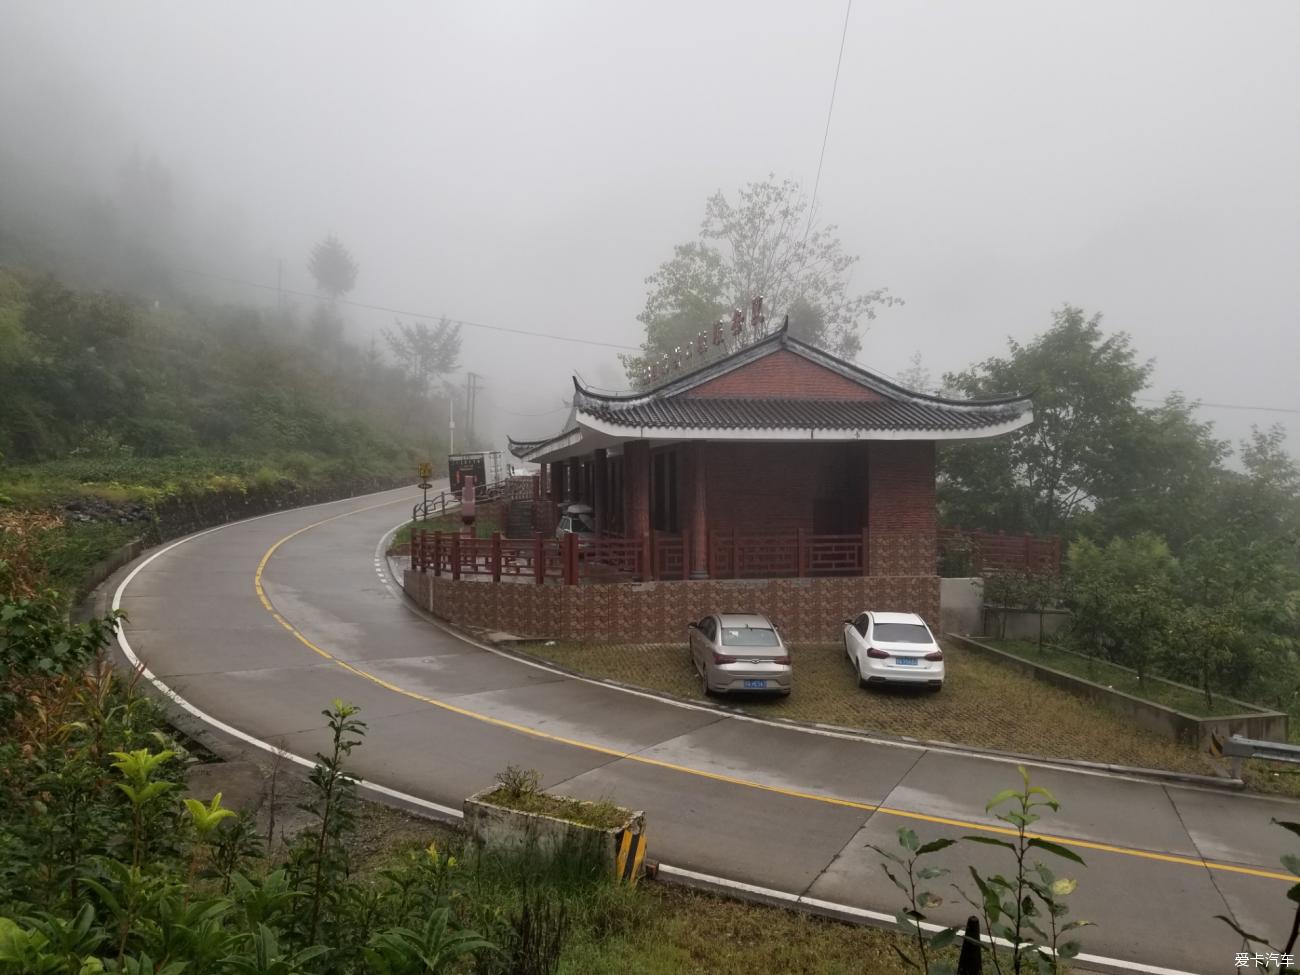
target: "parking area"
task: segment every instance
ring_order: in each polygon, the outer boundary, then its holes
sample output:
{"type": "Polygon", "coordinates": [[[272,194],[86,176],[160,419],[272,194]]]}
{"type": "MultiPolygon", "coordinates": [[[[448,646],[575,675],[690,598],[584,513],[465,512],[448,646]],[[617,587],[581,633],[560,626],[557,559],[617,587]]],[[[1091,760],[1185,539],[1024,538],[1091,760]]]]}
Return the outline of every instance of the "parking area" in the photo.
{"type": "MultiPolygon", "coordinates": [[[[841,644],[796,645],[792,648],[794,678],[791,696],[731,695],[721,700],[757,715],[829,723],[890,734],[1040,755],[1213,775],[1209,757],[1152,734],[1064,692],[1009,671],[950,644],[943,645],[948,676],[942,692],[898,687],[860,688],[841,644]]],[[[702,699],[699,683],[685,642],[674,645],[630,645],[565,643],[520,645],[518,649],[592,676],[608,678],[685,698],[702,699]]]]}

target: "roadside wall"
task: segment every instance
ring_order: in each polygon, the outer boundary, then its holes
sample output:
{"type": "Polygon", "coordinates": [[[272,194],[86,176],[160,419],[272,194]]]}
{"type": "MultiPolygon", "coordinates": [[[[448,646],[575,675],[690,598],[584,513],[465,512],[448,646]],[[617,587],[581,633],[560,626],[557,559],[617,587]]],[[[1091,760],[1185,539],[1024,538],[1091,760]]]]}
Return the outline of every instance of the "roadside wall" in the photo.
{"type": "Polygon", "coordinates": [[[940,578],[940,629],[943,634],[971,635],[981,632],[982,620],[983,579],[979,577],[940,578]]]}
{"type": "Polygon", "coordinates": [[[910,576],[756,580],[717,580],[600,584],[572,586],[462,580],[457,581],[407,569],[404,576],[405,591],[422,608],[459,626],[505,632],[521,637],[577,641],[676,642],[684,640],[686,624],[714,612],[758,612],[771,618],[789,641],[830,642],[840,639],[842,621],[866,609],[917,612],[933,627],[939,620],[939,579],[934,576],[910,576]]]}
{"type": "MultiPolygon", "coordinates": [[[[1288,741],[1288,715],[1226,698],[1219,698],[1241,707],[1241,713],[1219,717],[1197,717],[1115,690],[1103,685],[1022,658],[967,638],[956,637],[961,646],[1034,678],[1084,698],[1153,732],[1200,749],[1208,749],[1212,735],[1224,739],[1234,734],[1261,741],[1288,741]]],[[[1148,679],[1196,691],[1191,688],[1158,678],[1152,677],[1148,679]]]]}

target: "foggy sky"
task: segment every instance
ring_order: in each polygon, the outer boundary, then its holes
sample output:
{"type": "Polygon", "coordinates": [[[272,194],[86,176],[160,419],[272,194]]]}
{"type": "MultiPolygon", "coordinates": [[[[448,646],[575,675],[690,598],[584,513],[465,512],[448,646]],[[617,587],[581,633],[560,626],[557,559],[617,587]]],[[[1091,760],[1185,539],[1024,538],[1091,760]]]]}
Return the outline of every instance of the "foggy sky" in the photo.
{"type": "MultiPolygon", "coordinates": [[[[274,283],[282,259],[288,287],[312,290],[305,254],[324,233],[336,232],[361,265],[355,300],[636,346],[647,275],[697,232],[707,195],[773,174],[813,186],[844,13],[842,2],[763,3],[105,3],[0,0],[0,151],[55,180],[108,185],[130,151],[156,155],[187,186],[187,214],[224,243],[201,256],[208,271],[274,283]]],[[[1029,339],[1064,302],[1103,312],[1106,326],[1130,332],[1141,355],[1156,358],[1155,394],[1177,389],[1206,401],[1300,408],[1294,373],[1300,357],[1300,6],[1292,2],[935,3],[858,1],[853,8],[818,202],[820,217],[839,226],[861,290],[887,287],[907,304],[884,310],[865,335],[861,364],[896,375],[918,349],[934,376],[1004,351],[1006,336],[1029,339]]],[[[573,370],[598,386],[623,385],[614,350],[465,330],[462,365],[485,376],[484,409],[494,407],[497,430],[523,436],[554,432],[573,370]]],[[[1226,438],[1288,417],[1214,409],[1204,413],[1226,438]]],[[[392,315],[348,310],[357,335],[391,324],[392,315]]],[[[266,294],[231,288],[228,297],[266,303],[266,294]]]]}

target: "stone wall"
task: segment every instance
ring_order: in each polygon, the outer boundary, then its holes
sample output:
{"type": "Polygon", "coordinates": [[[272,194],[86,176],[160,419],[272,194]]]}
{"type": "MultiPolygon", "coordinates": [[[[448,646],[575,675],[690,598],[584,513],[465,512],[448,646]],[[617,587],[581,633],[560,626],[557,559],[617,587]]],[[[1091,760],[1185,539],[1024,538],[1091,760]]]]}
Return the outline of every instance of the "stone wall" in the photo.
{"type": "Polygon", "coordinates": [[[758,612],[771,618],[789,641],[822,642],[840,639],[842,620],[864,610],[917,612],[936,629],[939,621],[939,579],[935,576],[913,576],[756,580],[719,580],[599,584],[572,586],[460,580],[407,570],[403,581],[406,591],[422,608],[457,625],[505,632],[522,637],[582,641],[665,642],[684,641],[686,624],[714,612],[758,612]]]}

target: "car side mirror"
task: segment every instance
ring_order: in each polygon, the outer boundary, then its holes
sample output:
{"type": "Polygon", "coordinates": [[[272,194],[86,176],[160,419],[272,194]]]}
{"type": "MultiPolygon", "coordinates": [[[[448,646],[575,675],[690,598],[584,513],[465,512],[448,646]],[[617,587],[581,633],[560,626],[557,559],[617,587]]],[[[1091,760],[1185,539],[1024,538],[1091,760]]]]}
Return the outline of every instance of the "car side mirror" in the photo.
{"type": "Polygon", "coordinates": [[[687,625],[688,629],[698,629],[698,624],[695,622],[689,622],[687,625]]]}

